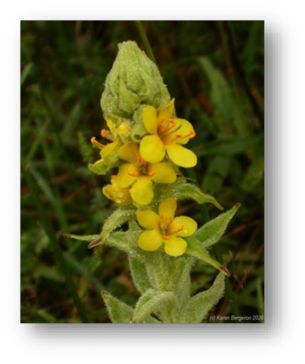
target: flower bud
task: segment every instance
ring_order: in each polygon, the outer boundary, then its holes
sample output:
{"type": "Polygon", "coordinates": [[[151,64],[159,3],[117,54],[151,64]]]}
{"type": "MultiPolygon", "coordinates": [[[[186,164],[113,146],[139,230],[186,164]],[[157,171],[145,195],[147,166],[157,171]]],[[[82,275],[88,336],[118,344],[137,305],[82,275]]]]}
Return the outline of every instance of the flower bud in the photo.
{"type": "Polygon", "coordinates": [[[170,98],[166,85],[165,85],[157,67],[146,55],[143,51],[139,49],[136,43],[132,41],[128,41],[119,44],[119,50],[113,66],[106,79],[105,84],[105,88],[101,98],[101,106],[105,116],[127,118],[131,119],[133,114],[141,104],[146,104],[151,105],[158,109],[168,103],[170,98]]]}

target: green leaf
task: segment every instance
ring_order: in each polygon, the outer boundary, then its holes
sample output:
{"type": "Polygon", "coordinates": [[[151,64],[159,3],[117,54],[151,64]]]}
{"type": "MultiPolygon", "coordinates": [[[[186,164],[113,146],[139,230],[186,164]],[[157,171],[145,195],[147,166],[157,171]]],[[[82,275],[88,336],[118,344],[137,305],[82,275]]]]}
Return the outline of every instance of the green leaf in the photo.
{"type": "Polygon", "coordinates": [[[176,297],[174,293],[170,291],[158,291],[153,289],[149,289],[141,296],[136,305],[133,316],[133,322],[138,323],[144,320],[148,316],[152,313],[157,313],[168,306],[170,304],[176,304],[176,297]]]}
{"type": "MultiPolygon", "coordinates": [[[[234,126],[238,134],[245,137],[248,133],[248,126],[246,122],[246,117],[244,112],[242,108],[242,104],[236,95],[228,82],[220,70],[217,69],[211,62],[209,58],[205,57],[199,57],[199,64],[205,73],[209,80],[211,84],[211,100],[214,107],[215,113],[218,114],[222,122],[227,122],[234,126]]],[[[222,125],[220,125],[220,129],[225,130],[222,125]]]]}
{"type": "Polygon", "coordinates": [[[186,254],[187,254],[200,260],[208,264],[209,264],[227,276],[230,276],[230,273],[227,268],[217,261],[211,257],[206,249],[202,247],[202,244],[196,238],[192,237],[188,238],[184,238],[187,240],[188,244],[187,251],[186,249],[186,254]]]}
{"type": "Polygon", "coordinates": [[[135,213],[135,209],[128,209],[118,208],[107,218],[103,226],[100,236],[101,239],[95,243],[89,244],[89,248],[92,248],[97,246],[103,243],[113,231],[122,225],[127,222],[133,217],[135,213]]]}
{"type": "Polygon", "coordinates": [[[138,232],[131,231],[127,231],[125,232],[115,232],[110,235],[105,241],[105,245],[116,248],[122,251],[131,256],[141,260],[143,259],[143,254],[141,250],[137,248],[136,242],[139,234],[138,232]]]}
{"type": "Polygon", "coordinates": [[[133,310],[130,306],[116,298],[106,291],[102,291],[101,294],[104,301],[110,318],[113,323],[131,323],[133,315],[133,310]]]}
{"type": "Polygon", "coordinates": [[[170,280],[173,286],[168,286],[172,289],[176,291],[177,297],[179,297],[177,304],[177,309],[180,310],[188,300],[190,297],[191,285],[190,274],[191,268],[194,263],[195,259],[189,256],[184,256],[177,259],[177,258],[173,261],[170,267],[169,274],[170,280]]]}
{"type": "Polygon", "coordinates": [[[144,263],[139,260],[131,256],[129,256],[129,264],[133,281],[136,287],[139,291],[139,292],[143,293],[149,289],[150,287],[151,289],[151,284],[149,279],[145,265],[144,263]]]}
{"type": "Polygon", "coordinates": [[[66,236],[65,237],[73,239],[80,241],[89,241],[96,240],[100,238],[100,236],[99,234],[85,235],[79,235],[67,233],[66,233],[62,235],[66,236]]]}
{"type": "MultiPolygon", "coordinates": [[[[102,290],[101,295],[104,301],[110,318],[113,324],[114,323],[132,323],[133,313],[134,311],[132,307],[121,301],[113,296],[108,292],[107,291],[103,291],[102,290]]],[[[143,322],[144,323],[160,323],[158,320],[152,317],[148,316],[143,322]]]]}
{"type": "Polygon", "coordinates": [[[213,196],[203,193],[200,188],[193,184],[186,182],[184,178],[179,178],[175,183],[168,186],[162,185],[162,188],[160,188],[158,202],[166,198],[174,198],[182,200],[185,199],[191,199],[195,200],[199,204],[211,203],[216,207],[221,210],[223,210],[223,208],[217,201],[213,196]]]}
{"type": "Polygon", "coordinates": [[[205,248],[213,245],[218,242],[224,233],[229,223],[239,208],[241,204],[236,204],[229,210],[219,215],[214,219],[210,221],[204,225],[199,229],[198,228],[197,232],[192,236],[201,242],[201,247],[205,248]]]}
{"type": "Polygon", "coordinates": [[[182,313],[181,323],[200,323],[207,315],[210,310],[216,305],[223,295],[225,286],[224,282],[225,276],[221,273],[219,273],[214,282],[212,286],[208,290],[199,293],[192,297],[189,301],[182,313]]]}

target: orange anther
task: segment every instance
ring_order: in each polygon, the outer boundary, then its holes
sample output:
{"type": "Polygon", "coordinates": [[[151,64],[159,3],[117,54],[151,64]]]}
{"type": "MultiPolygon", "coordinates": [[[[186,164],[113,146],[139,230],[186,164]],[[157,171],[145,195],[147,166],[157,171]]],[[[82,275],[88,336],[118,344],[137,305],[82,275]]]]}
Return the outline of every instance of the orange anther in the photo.
{"type": "Polygon", "coordinates": [[[98,142],[95,136],[93,136],[92,138],[91,136],[90,142],[95,146],[100,149],[101,149],[105,146],[104,145],[98,142]]]}
{"type": "Polygon", "coordinates": [[[93,136],[94,137],[91,137],[90,141],[93,145],[94,144],[98,143],[95,136],[93,136]]]}
{"type": "Polygon", "coordinates": [[[137,162],[142,163],[140,164],[145,164],[146,163],[143,159],[140,154],[137,154],[136,157],[137,162]]]}
{"type": "Polygon", "coordinates": [[[155,175],[157,173],[154,171],[149,171],[147,175],[151,177],[155,175]]]}
{"type": "Polygon", "coordinates": [[[102,130],[101,128],[100,134],[102,137],[106,137],[108,133],[107,134],[107,130],[103,128],[102,130]]]}
{"type": "Polygon", "coordinates": [[[196,134],[195,130],[192,130],[190,138],[194,138],[196,135],[196,134]]]}
{"type": "Polygon", "coordinates": [[[175,123],[176,123],[174,119],[170,119],[168,120],[170,125],[175,125],[175,123]]]}

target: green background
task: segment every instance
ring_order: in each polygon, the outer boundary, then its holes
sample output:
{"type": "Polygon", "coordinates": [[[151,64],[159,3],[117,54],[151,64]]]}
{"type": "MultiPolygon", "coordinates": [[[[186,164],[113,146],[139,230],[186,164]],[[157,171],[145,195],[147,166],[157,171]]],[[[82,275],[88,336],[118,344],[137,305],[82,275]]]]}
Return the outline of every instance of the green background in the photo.
{"type": "MultiPolygon", "coordinates": [[[[131,280],[125,255],[115,250],[101,247],[91,252],[84,243],[73,241],[64,237],[63,233],[94,234],[99,232],[104,220],[112,210],[112,204],[101,195],[101,187],[108,182],[109,176],[97,177],[88,171],[87,164],[98,158],[89,141],[91,136],[98,135],[101,128],[105,126],[99,104],[105,78],[115,58],[118,43],[125,40],[134,40],[149,54],[153,53],[169,91],[176,101],[177,115],[192,121],[198,136],[188,144],[199,157],[198,166],[183,172],[207,193],[213,194],[227,210],[239,201],[242,205],[221,242],[212,248],[211,254],[227,265],[232,275],[227,281],[225,296],[209,314],[227,317],[223,322],[239,322],[230,315],[241,316],[264,315],[264,195],[263,182],[264,160],[264,27],[263,21],[197,22],[188,21],[108,22],[22,21],[21,26],[21,280],[21,322],[110,322],[100,294],[101,289],[107,290],[127,303],[134,304],[139,295],[131,280]]],[[[212,267],[197,263],[192,272],[192,289],[194,293],[209,287],[217,273],[212,267]]],[[[201,224],[220,213],[212,206],[201,206],[189,201],[181,208],[201,224]]]]}

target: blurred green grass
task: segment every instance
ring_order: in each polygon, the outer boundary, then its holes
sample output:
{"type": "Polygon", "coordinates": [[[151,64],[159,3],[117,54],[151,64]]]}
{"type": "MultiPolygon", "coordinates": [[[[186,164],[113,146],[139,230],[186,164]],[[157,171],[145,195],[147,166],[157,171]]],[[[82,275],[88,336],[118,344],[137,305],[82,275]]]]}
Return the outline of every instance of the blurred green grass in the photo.
{"type": "MultiPolygon", "coordinates": [[[[109,322],[105,308],[99,294],[100,290],[105,288],[132,305],[139,296],[129,276],[127,260],[122,253],[106,248],[100,248],[93,252],[87,249],[86,244],[63,238],[62,233],[93,234],[99,231],[104,220],[111,210],[111,204],[101,195],[101,186],[106,183],[108,177],[96,177],[87,170],[87,163],[96,158],[89,143],[90,136],[98,133],[104,123],[99,103],[104,81],[115,57],[118,43],[130,39],[137,41],[140,47],[148,51],[146,42],[136,22],[22,21],[21,26],[21,223],[21,322],[109,322]],[[73,295],[80,298],[80,308],[73,295]],[[38,207],[43,207],[43,216],[38,207]]],[[[190,143],[199,157],[199,162],[195,169],[185,171],[205,192],[213,194],[227,210],[238,201],[243,205],[221,243],[213,248],[212,255],[227,263],[233,276],[227,282],[225,296],[211,314],[248,316],[264,314],[264,194],[263,183],[264,161],[264,23],[260,21],[211,22],[173,21],[151,21],[142,23],[161,72],[172,96],[176,99],[178,115],[186,118],[194,124],[198,136],[190,143]]],[[[209,287],[215,273],[214,269],[197,263],[193,271],[193,292],[209,287]]],[[[217,215],[216,209],[209,206],[199,206],[190,202],[183,207],[195,218],[202,223],[217,215]]]]}

